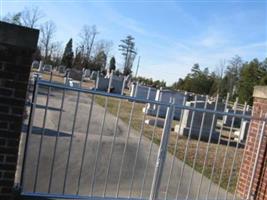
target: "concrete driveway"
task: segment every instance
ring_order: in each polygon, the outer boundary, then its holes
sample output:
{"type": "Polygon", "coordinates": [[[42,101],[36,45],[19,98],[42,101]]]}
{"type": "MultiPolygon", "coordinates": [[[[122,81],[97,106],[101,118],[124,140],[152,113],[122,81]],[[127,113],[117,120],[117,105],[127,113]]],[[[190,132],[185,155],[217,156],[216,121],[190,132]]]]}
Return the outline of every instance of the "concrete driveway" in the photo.
{"type": "MultiPolygon", "coordinates": [[[[66,179],[66,194],[75,194],[79,192],[79,195],[102,196],[105,184],[115,125],[116,117],[108,112],[107,113],[103,131],[103,137],[100,146],[100,152],[95,175],[94,170],[97,149],[99,142],[104,112],[104,108],[94,103],[93,108],[91,121],[89,125],[89,131],[88,140],[85,141],[88,118],[91,101],[90,95],[86,94],[81,94],[73,136],[68,169],[66,179]],[[79,191],[78,189],[78,182],[82,159],[82,154],[85,143],[86,145],[85,157],[82,169],[79,191]],[[95,183],[92,191],[92,182],[94,176],[95,177],[95,183]]],[[[131,130],[125,158],[123,163],[119,193],[119,197],[128,197],[133,173],[135,171],[131,197],[140,197],[141,189],[144,180],[145,180],[143,198],[148,198],[149,196],[158,150],[158,145],[153,144],[152,153],[148,163],[147,174],[144,178],[144,173],[148,157],[149,149],[151,142],[149,139],[142,137],[135,170],[133,169],[140,134],[136,130],[131,130]]],[[[68,91],[65,98],[60,129],[55,157],[54,170],[51,179],[51,193],[58,194],[62,194],[68,154],[69,152],[77,95],[77,93],[68,91]]],[[[50,96],[49,107],[44,131],[42,149],[40,159],[39,171],[36,188],[36,192],[47,192],[49,183],[52,161],[58,126],[62,91],[53,91],[50,96]]],[[[38,105],[36,109],[32,133],[30,137],[25,172],[24,192],[32,192],[35,181],[38,152],[43,125],[44,109],[39,105],[45,105],[46,101],[46,97],[43,93],[38,95],[38,105]]],[[[119,120],[116,139],[112,156],[109,175],[107,178],[106,193],[105,195],[109,197],[115,197],[116,195],[119,174],[125,142],[127,135],[128,124],[119,120]]],[[[175,199],[182,165],[181,160],[175,159],[173,171],[167,197],[169,199],[175,199]]],[[[192,168],[186,165],[185,168],[178,197],[183,200],[187,195],[192,168]]],[[[160,192],[160,197],[164,199],[172,159],[172,155],[168,154],[164,171],[160,192]]],[[[200,183],[201,175],[195,170],[188,198],[193,199],[196,197],[200,183]]],[[[210,180],[204,177],[202,185],[200,189],[200,199],[205,199],[210,180]]],[[[212,183],[210,192],[209,199],[214,199],[218,186],[212,183]]],[[[220,188],[219,197],[221,200],[226,195],[224,190],[220,188]]],[[[25,138],[25,133],[23,133],[23,141],[25,138]]],[[[233,198],[229,194],[228,199],[233,198]]]]}

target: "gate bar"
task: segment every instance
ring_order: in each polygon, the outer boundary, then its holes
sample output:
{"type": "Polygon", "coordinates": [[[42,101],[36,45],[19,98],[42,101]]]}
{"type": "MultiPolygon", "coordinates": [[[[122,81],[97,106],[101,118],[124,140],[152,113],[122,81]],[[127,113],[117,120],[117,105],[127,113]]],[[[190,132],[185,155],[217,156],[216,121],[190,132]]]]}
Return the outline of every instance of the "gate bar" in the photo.
{"type": "MultiPolygon", "coordinates": [[[[168,192],[171,179],[172,174],[173,172],[174,162],[176,158],[176,154],[178,147],[179,134],[181,129],[181,124],[178,129],[178,133],[177,133],[175,141],[176,141],[175,144],[173,155],[170,171],[168,179],[165,193],[165,197],[164,200],[167,200],[168,192]]],[[[180,116],[180,122],[183,118],[184,114],[184,110],[182,108],[180,116]]],[[[183,97],[183,101],[182,105],[185,105],[186,103],[186,96],[183,97]]],[[[175,113],[175,110],[174,111],[175,113]]]]}
{"type": "MultiPolygon", "coordinates": [[[[155,121],[153,127],[151,139],[149,150],[148,156],[147,157],[146,166],[144,171],[144,175],[141,188],[140,197],[141,199],[143,196],[144,190],[147,174],[148,166],[150,159],[152,151],[153,143],[154,145],[155,132],[159,116],[160,104],[157,108],[155,119],[155,121]]],[[[161,95],[160,98],[161,100],[161,95]]]]}
{"type": "MultiPolygon", "coordinates": [[[[135,153],[135,158],[133,166],[133,171],[130,183],[129,193],[128,197],[131,198],[132,194],[132,192],[134,180],[136,168],[138,156],[139,156],[139,152],[143,136],[144,133],[145,119],[147,115],[146,111],[147,107],[145,107],[145,112],[143,116],[142,122],[141,123],[140,132],[139,130],[140,135],[138,140],[137,149],[135,153]]],[[[146,99],[150,98],[149,97],[148,95],[146,99]]],[[[138,87],[139,82],[137,85],[137,89],[138,87]]]]}
{"type": "MultiPolygon", "coordinates": [[[[120,184],[122,172],[122,170],[124,163],[126,152],[128,146],[129,140],[131,129],[132,118],[134,110],[135,105],[135,101],[133,101],[132,104],[131,111],[129,117],[127,132],[126,141],[125,139],[125,144],[122,156],[122,159],[121,160],[119,173],[117,185],[116,197],[118,198],[120,190],[120,184]]],[[[138,84],[137,82],[137,86],[134,92],[134,97],[136,97],[138,89],[138,84]]]]}
{"type": "Polygon", "coordinates": [[[55,161],[57,150],[58,140],[60,133],[61,122],[63,110],[65,97],[66,90],[64,88],[62,95],[60,109],[60,111],[58,119],[57,131],[55,132],[57,132],[55,142],[53,148],[53,152],[51,168],[50,173],[49,179],[48,192],[49,193],[51,192],[51,188],[53,176],[54,170],[55,161]]]}
{"type": "MultiPolygon", "coordinates": [[[[45,128],[46,124],[47,113],[49,102],[50,97],[51,87],[48,87],[47,97],[46,101],[44,114],[42,126],[41,137],[40,141],[39,146],[38,152],[37,165],[35,173],[34,185],[33,189],[34,193],[36,190],[38,179],[40,166],[40,162],[42,151],[43,144],[43,140],[45,132],[45,128]]],[[[50,80],[49,80],[51,83],[52,79],[52,71],[50,74],[50,80]]]]}
{"type": "Polygon", "coordinates": [[[32,130],[32,125],[33,123],[35,110],[36,106],[38,90],[38,83],[39,75],[38,73],[34,80],[34,86],[32,94],[31,106],[30,111],[28,124],[26,136],[25,141],[23,157],[22,166],[20,182],[21,187],[23,188],[24,184],[24,178],[25,174],[24,172],[26,164],[26,157],[28,149],[29,137],[30,139],[29,135],[31,134],[32,130]]]}
{"type": "Polygon", "coordinates": [[[151,191],[150,195],[149,200],[156,200],[158,197],[159,190],[165,161],[168,149],[168,144],[169,136],[171,131],[171,127],[172,121],[174,114],[174,106],[173,104],[167,108],[167,111],[164,126],[162,134],[160,146],[158,152],[157,160],[154,173],[152,184],[151,191]]]}

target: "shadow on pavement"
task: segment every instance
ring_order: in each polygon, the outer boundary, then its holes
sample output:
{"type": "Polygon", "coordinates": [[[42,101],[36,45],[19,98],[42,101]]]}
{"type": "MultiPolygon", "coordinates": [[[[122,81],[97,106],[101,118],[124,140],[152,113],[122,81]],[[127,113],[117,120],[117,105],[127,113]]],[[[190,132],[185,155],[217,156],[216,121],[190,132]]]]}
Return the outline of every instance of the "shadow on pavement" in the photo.
{"type": "MultiPolygon", "coordinates": [[[[72,135],[69,133],[63,132],[61,131],[57,132],[56,130],[48,129],[49,128],[44,128],[44,129],[40,127],[33,126],[32,129],[32,134],[41,135],[43,131],[43,135],[46,136],[56,137],[54,136],[62,137],[69,137],[72,135]]],[[[23,124],[22,131],[25,132],[27,131],[27,125],[23,124]]]]}

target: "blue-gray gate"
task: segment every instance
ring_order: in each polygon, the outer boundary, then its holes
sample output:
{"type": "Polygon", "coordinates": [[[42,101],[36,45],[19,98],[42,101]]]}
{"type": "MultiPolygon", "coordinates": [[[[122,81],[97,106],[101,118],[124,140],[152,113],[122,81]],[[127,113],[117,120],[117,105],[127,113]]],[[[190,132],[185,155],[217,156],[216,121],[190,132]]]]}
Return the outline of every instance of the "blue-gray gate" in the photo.
{"type": "MultiPolygon", "coordinates": [[[[84,86],[72,87],[59,83],[37,79],[34,83],[30,104],[28,122],[22,136],[21,149],[19,165],[22,169],[20,182],[23,196],[44,197],[50,198],[93,199],[103,198],[114,199],[228,199],[239,199],[236,190],[240,166],[243,161],[243,153],[250,120],[260,120],[261,122],[258,128],[258,139],[261,140],[265,125],[265,119],[252,119],[248,113],[247,106],[229,101],[229,94],[225,100],[216,97],[211,101],[208,96],[200,101],[196,95],[189,103],[186,94],[182,104],[175,104],[173,100],[167,103],[162,101],[156,101],[115,94],[88,89],[84,86]],[[155,111],[154,116],[148,115],[147,110],[152,107],[155,111]],[[163,107],[165,111],[165,118],[158,118],[163,107]],[[180,114],[179,119],[173,119],[174,114],[177,110],[180,114]]],[[[255,145],[256,150],[259,145],[255,145]]]]}

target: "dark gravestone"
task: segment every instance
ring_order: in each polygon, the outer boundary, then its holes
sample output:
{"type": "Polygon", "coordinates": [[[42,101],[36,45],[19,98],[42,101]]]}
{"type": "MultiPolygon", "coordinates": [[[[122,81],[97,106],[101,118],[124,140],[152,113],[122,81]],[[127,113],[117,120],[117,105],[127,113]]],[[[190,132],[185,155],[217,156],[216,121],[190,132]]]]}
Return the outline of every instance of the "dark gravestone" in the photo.
{"type": "Polygon", "coordinates": [[[82,80],[83,72],[80,70],[74,69],[70,69],[69,72],[69,78],[73,78],[71,79],[81,81],[82,80]]]}

